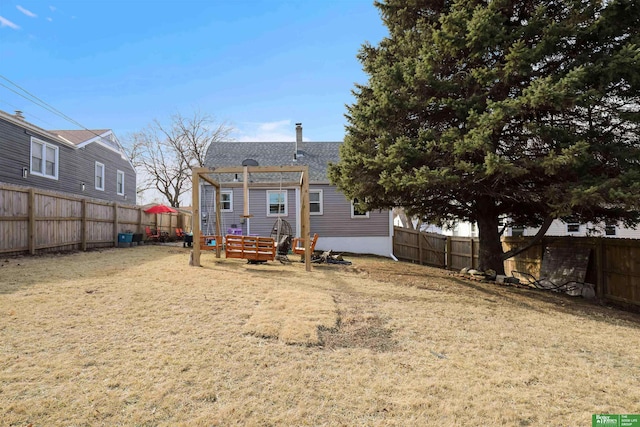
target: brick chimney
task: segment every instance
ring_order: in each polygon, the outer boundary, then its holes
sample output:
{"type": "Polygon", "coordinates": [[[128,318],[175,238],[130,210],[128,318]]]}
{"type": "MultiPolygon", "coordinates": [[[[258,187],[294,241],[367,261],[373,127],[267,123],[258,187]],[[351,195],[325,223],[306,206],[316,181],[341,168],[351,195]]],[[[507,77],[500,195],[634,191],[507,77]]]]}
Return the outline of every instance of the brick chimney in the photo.
{"type": "Polygon", "coordinates": [[[294,157],[293,156],[294,161],[297,160],[298,154],[299,154],[298,147],[302,142],[302,123],[296,123],[296,139],[294,157]]]}

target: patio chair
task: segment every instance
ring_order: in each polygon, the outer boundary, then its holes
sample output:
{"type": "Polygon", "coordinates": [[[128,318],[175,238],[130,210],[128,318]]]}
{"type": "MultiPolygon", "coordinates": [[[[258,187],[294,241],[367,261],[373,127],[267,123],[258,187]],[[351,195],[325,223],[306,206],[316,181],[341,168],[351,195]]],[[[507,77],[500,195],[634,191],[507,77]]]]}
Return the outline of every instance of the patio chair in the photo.
{"type": "Polygon", "coordinates": [[[160,241],[163,236],[155,230],[151,230],[149,226],[146,226],[145,229],[147,240],[156,241],[160,241]]]}
{"type": "MultiPolygon", "coordinates": [[[[300,255],[304,255],[305,253],[304,238],[300,238],[296,237],[297,238],[294,238],[292,246],[293,246],[293,252],[300,255]]],[[[313,253],[318,239],[318,234],[316,233],[315,232],[311,241],[310,249],[311,253],[313,253]]]]}
{"type": "Polygon", "coordinates": [[[185,235],[185,233],[183,229],[181,228],[176,228],[176,237],[179,239],[183,239],[185,235]]]}

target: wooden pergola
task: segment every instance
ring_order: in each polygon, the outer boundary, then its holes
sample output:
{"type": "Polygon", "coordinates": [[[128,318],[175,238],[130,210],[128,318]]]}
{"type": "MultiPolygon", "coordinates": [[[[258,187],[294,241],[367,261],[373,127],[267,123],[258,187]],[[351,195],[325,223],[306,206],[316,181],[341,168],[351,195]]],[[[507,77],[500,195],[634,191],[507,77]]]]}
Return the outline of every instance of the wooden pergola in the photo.
{"type": "MultiPolygon", "coordinates": [[[[221,167],[213,169],[201,167],[193,168],[192,172],[193,244],[193,266],[200,266],[200,256],[201,252],[200,245],[201,236],[200,221],[200,193],[199,188],[201,179],[212,185],[215,189],[216,235],[223,236],[220,229],[221,217],[221,184],[212,178],[211,174],[243,174],[244,204],[244,217],[250,217],[248,210],[248,188],[263,186],[273,182],[255,182],[249,183],[249,174],[274,173],[300,173],[299,181],[283,183],[279,184],[289,187],[298,186],[300,190],[301,200],[300,204],[301,236],[304,240],[305,255],[304,255],[306,271],[311,271],[310,234],[309,184],[309,175],[308,166],[240,166],[238,167],[221,167]]],[[[220,244],[216,250],[216,257],[220,259],[220,244]]]]}

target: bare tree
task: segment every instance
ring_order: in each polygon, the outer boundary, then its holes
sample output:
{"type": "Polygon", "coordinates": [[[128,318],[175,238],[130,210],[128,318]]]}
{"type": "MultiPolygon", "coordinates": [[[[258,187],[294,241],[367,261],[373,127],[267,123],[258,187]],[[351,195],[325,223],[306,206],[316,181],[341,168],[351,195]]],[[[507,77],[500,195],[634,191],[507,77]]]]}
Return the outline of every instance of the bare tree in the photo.
{"type": "Polygon", "coordinates": [[[210,144],[219,141],[228,140],[233,128],[225,122],[217,123],[214,117],[196,110],[191,116],[186,117],[178,113],[171,116],[169,125],[164,125],[157,119],[144,129],[133,134],[127,147],[128,153],[140,176],[137,192],[141,193],[150,189],[157,189],[172,207],[180,207],[181,197],[191,190],[191,171],[193,167],[201,167],[205,165],[206,152],[210,144]]]}

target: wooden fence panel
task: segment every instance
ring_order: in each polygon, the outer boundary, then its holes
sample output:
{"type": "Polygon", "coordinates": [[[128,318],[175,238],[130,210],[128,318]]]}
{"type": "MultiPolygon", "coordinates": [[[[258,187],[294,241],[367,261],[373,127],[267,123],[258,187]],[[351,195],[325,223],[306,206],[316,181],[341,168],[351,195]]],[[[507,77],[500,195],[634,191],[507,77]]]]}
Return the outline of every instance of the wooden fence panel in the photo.
{"type": "Polygon", "coordinates": [[[162,214],[151,214],[143,212],[143,227],[148,226],[153,229],[168,233],[170,236],[175,237],[176,234],[175,229],[180,226],[177,224],[181,221],[177,218],[180,216],[188,216],[183,214],[168,213],[162,214]]]}
{"type": "Polygon", "coordinates": [[[417,231],[398,227],[394,227],[393,245],[394,255],[399,259],[412,262],[419,262],[419,253],[418,240],[419,232],[417,231]]]}
{"type": "Polygon", "coordinates": [[[72,250],[81,242],[80,229],[80,225],[82,217],[82,205],[80,200],[43,193],[34,193],[35,236],[35,250],[72,250]]]}
{"type": "Polygon", "coordinates": [[[475,268],[478,266],[478,240],[474,238],[456,237],[450,237],[450,251],[447,255],[449,258],[448,263],[448,267],[455,270],[459,270],[466,267],[475,268]]]}
{"type": "Polygon", "coordinates": [[[132,206],[128,206],[124,205],[122,206],[118,206],[118,233],[123,233],[127,232],[136,233],[144,233],[144,229],[140,229],[139,219],[140,217],[139,208],[132,206]]]}
{"type": "MultiPolygon", "coordinates": [[[[504,261],[504,267],[506,275],[511,275],[515,272],[525,273],[538,279],[540,275],[542,257],[544,249],[544,245],[540,242],[517,256],[504,261]]],[[[528,238],[518,237],[510,237],[503,239],[502,243],[503,249],[506,252],[515,248],[524,246],[529,240],[528,238]]]]}
{"type": "Polygon", "coordinates": [[[86,217],[86,239],[88,248],[108,247],[114,245],[114,209],[112,205],[105,202],[89,201],[86,206],[87,212],[86,217]]]}
{"type": "Polygon", "coordinates": [[[629,241],[612,241],[611,243],[604,246],[603,280],[603,293],[606,298],[616,301],[640,305],[640,245],[631,245],[629,241]]]}
{"type": "Polygon", "coordinates": [[[402,260],[444,268],[460,269],[477,265],[478,251],[477,239],[459,237],[455,238],[433,233],[420,232],[400,227],[394,227],[393,245],[394,249],[394,256],[402,260]]]}
{"type": "Polygon", "coordinates": [[[153,226],[161,220],[162,230],[169,232],[170,236],[175,236],[175,229],[178,223],[190,223],[190,217],[186,214],[167,214],[158,216],[144,213],[141,207],[130,205],[120,205],[108,202],[16,186],[0,184],[0,254],[14,254],[35,253],[51,251],[82,250],[103,247],[112,247],[118,244],[118,233],[126,232],[143,233],[146,225],[153,226]]]}
{"type": "Polygon", "coordinates": [[[419,240],[419,248],[420,264],[424,264],[446,269],[447,264],[446,257],[447,237],[433,233],[420,233],[418,238],[419,240]]]}
{"type": "MultiPolygon", "coordinates": [[[[513,258],[505,261],[505,271],[508,275],[514,270],[527,272],[536,278],[540,278],[540,268],[543,260],[544,248],[548,246],[555,246],[576,248],[585,247],[590,249],[590,257],[585,282],[594,284],[598,295],[606,300],[640,307],[640,241],[633,239],[621,239],[600,237],[596,238],[563,236],[564,237],[547,236],[538,244],[513,258]]],[[[525,244],[529,238],[515,238],[509,237],[503,239],[503,246],[506,250],[525,244]]]]}
{"type": "Polygon", "coordinates": [[[4,219],[0,224],[0,253],[12,252],[17,248],[18,251],[27,251],[29,246],[28,235],[28,221],[29,217],[28,206],[29,194],[27,190],[15,190],[4,188],[0,188],[0,218],[4,219]]]}

